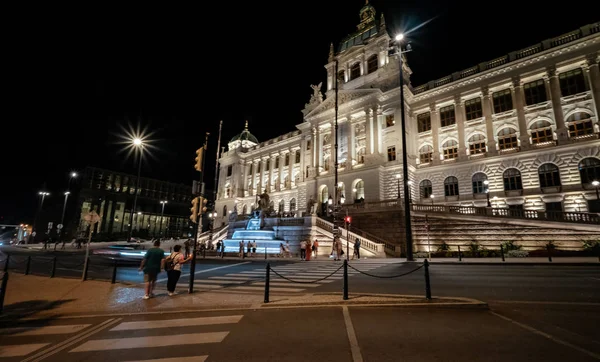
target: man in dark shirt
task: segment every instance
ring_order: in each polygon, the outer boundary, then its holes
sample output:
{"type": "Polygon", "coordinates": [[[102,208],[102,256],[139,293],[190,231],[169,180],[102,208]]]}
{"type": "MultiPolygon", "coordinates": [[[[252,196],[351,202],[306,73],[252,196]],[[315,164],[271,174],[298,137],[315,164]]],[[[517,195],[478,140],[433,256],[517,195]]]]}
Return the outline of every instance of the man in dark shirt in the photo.
{"type": "Polygon", "coordinates": [[[149,249],[146,253],[141,263],[139,270],[143,269],[144,273],[144,279],[146,283],[146,291],[144,299],[148,299],[153,296],[153,292],[158,275],[162,269],[164,269],[165,258],[164,254],[164,250],[160,248],[160,241],[156,240],[154,243],[154,247],[149,249]]]}

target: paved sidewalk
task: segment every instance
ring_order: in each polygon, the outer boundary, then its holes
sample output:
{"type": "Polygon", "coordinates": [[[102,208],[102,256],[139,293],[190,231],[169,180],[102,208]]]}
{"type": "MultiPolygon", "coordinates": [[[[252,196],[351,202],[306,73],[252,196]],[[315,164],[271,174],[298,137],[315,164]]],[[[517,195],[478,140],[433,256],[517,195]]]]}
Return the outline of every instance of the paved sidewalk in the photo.
{"type": "Polygon", "coordinates": [[[90,280],[83,282],[77,279],[51,278],[10,273],[8,283],[2,317],[11,316],[22,318],[35,315],[37,317],[63,315],[68,315],[160,312],[176,310],[181,311],[225,309],[246,309],[251,308],[331,305],[356,304],[367,305],[380,304],[389,305],[449,305],[486,306],[482,302],[467,298],[435,298],[429,302],[422,296],[412,296],[372,294],[351,294],[348,301],[343,300],[342,293],[325,293],[286,295],[271,294],[268,305],[264,303],[264,295],[260,293],[246,293],[223,290],[209,291],[197,291],[192,294],[187,294],[187,284],[181,282],[178,286],[178,294],[172,297],[168,296],[163,286],[157,288],[155,297],[148,300],[143,300],[144,290],[143,285],[137,284],[129,285],[90,280]]]}

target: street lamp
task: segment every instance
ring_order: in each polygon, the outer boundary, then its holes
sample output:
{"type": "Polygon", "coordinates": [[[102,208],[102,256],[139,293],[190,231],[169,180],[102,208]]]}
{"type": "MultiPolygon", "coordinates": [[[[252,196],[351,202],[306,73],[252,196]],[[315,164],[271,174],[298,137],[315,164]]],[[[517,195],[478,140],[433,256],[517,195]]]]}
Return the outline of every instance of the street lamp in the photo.
{"type": "Polygon", "coordinates": [[[492,206],[491,205],[489,194],[489,182],[488,180],[484,180],[483,183],[485,186],[485,190],[487,201],[487,206],[488,208],[492,206]]]}
{"type": "Polygon", "coordinates": [[[593,180],[592,183],[593,186],[595,186],[596,192],[597,200],[600,200],[600,194],[599,189],[600,185],[600,181],[596,180],[593,180]]]}
{"type": "Polygon", "coordinates": [[[434,195],[432,194],[430,196],[432,206],[434,203],[434,195]]]}
{"type": "Polygon", "coordinates": [[[402,54],[412,51],[409,43],[404,51],[402,48],[402,41],[404,38],[404,34],[398,34],[395,38],[395,43],[392,49],[395,52],[392,54],[397,56],[399,61],[400,101],[402,144],[403,179],[404,191],[404,209],[407,252],[407,261],[413,261],[413,255],[412,234],[410,210],[410,203],[405,201],[409,199],[408,180],[407,141],[406,138],[405,110],[404,99],[404,75],[402,54]]]}
{"type": "Polygon", "coordinates": [[[128,231],[127,243],[131,241],[131,237],[133,225],[133,218],[134,212],[136,208],[137,203],[137,199],[139,192],[140,177],[141,171],[142,160],[143,150],[144,144],[141,138],[136,137],[131,140],[134,147],[138,150],[139,160],[135,192],[134,197],[133,206],[130,212],[130,221],[128,231]]]}
{"type": "Polygon", "coordinates": [[[41,198],[40,203],[38,209],[38,211],[36,215],[33,227],[33,231],[36,232],[37,230],[37,225],[38,219],[42,209],[45,197],[49,195],[50,195],[50,193],[45,191],[41,191],[37,193],[41,196],[41,198]]]}
{"type": "Polygon", "coordinates": [[[64,222],[66,211],[68,197],[70,194],[70,187],[71,183],[74,178],[78,177],[78,173],[74,171],[70,173],[69,178],[67,190],[64,194],[65,197],[63,207],[60,225],[62,225],[58,229],[58,235],[60,241],[62,231],[64,227],[64,222]]]}
{"type": "Polygon", "coordinates": [[[397,198],[399,199],[401,198],[400,189],[400,180],[401,176],[400,174],[396,174],[395,176],[397,180],[397,198]]]}
{"type": "Polygon", "coordinates": [[[161,207],[161,217],[159,229],[159,237],[162,237],[162,227],[164,215],[164,208],[166,203],[167,205],[168,201],[166,200],[162,200],[164,201],[160,201],[161,207]]]}

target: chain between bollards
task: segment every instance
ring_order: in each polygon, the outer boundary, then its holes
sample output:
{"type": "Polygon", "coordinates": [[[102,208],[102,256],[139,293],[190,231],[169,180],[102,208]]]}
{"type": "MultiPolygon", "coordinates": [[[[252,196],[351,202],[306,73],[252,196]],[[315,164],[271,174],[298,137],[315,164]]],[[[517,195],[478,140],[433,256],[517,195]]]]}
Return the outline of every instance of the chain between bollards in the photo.
{"type": "Polygon", "coordinates": [[[112,276],[111,281],[112,284],[114,284],[116,283],[117,269],[117,260],[115,260],[114,263],[112,276]]]}
{"type": "Polygon", "coordinates": [[[503,246],[501,243],[500,248],[502,261],[505,262],[505,258],[503,246]]]}
{"type": "Polygon", "coordinates": [[[344,259],[343,264],[343,300],[348,300],[348,261],[344,259]]]}
{"type": "Polygon", "coordinates": [[[28,256],[26,265],[25,274],[25,275],[29,275],[30,274],[31,260],[31,256],[28,256]]]}
{"type": "Polygon", "coordinates": [[[55,276],[56,269],[57,263],[57,259],[56,255],[53,259],[52,269],[51,271],[50,278],[54,278],[55,276]]]}
{"type": "Polygon", "coordinates": [[[426,297],[427,300],[431,300],[431,289],[430,284],[429,267],[429,263],[426,258],[424,261],[425,285],[426,297]]]}
{"type": "Polygon", "coordinates": [[[270,263],[267,263],[266,268],[265,290],[264,295],[264,303],[269,303],[269,298],[270,278],[270,263]]]}
{"type": "Polygon", "coordinates": [[[6,291],[8,279],[8,272],[5,271],[3,274],[2,280],[0,288],[0,314],[2,313],[3,309],[4,302],[6,291]]]}
{"type": "MultiPolygon", "coordinates": [[[[7,254],[7,257],[5,263],[3,272],[4,270],[5,274],[8,270],[10,257],[10,254],[7,254]]],[[[600,257],[599,258],[600,260],[600,257]]]]}

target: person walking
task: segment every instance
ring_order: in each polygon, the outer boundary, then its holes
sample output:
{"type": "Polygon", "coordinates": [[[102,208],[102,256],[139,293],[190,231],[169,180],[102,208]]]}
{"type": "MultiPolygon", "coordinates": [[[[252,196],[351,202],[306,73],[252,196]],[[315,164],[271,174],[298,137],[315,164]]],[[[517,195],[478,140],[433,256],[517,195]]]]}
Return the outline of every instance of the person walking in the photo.
{"type": "Polygon", "coordinates": [[[160,241],[155,241],[154,246],[147,251],[141,263],[139,270],[143,270],[144,274],[144,280],[146,284],[144,299],[148,299],[154,296],[153,292],[158,275],[163,268],[164,270],[164,265],[165,259],[164,254],[164,250],[160,248],[160,241]]]}
{"type": "Polygon", "coordinates": [[[306,261],[310,261],[312,253],[312,244],[309,238],[306,242],[306,246],[305,259],[306,261]]]}
{"type": "Polygon", "coordinates": [[[175,289],[179,279],[181,275],[181,269],[182,265],[192,260],[193,255],[189,255],[186,259],[181,252],[181,245],[175,245],[172,252],[167,259],[165,264],[166,270],[168,267],[167,273],[168,279],[167,283],[167,287],[168,295],[171,296],[175,295],[175,289]]]}
{"type": "Polygon", "coordinates": [[[303,260],[304,261],[306,257],[306,252],[307,244],[305,240],[302,240],[300,243],[300,254],[301,260],[303,260]]]}
{"type": "Polygon", "coordinates": [[[314,257],[316,260],[318,253],[318,248],[319,246],[318,239],[314,239],[316,240],[312,243],[312,252],[314,253],[314,257]]]}
{"type": "Polygon", "coordinates": [[[360,252],[361,240],[357,237],[354,244],[354,251],[353,260],[356,255],[357,260],[358,259],[360,259],[360,252]]]}

